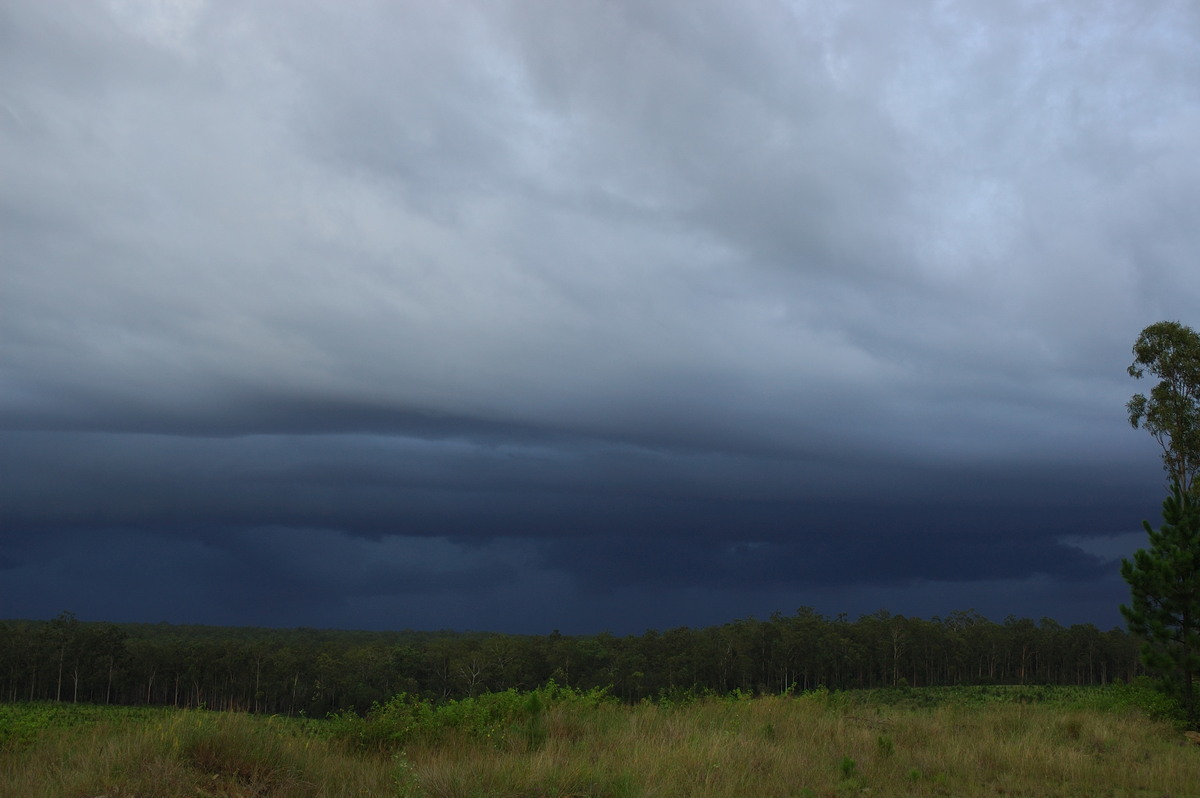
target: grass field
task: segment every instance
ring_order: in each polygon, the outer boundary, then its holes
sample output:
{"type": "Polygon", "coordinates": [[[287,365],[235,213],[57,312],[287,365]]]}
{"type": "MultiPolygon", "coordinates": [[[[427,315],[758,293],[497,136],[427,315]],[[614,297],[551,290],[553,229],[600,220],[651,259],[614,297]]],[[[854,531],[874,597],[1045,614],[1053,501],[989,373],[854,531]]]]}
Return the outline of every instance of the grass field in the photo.
{"type": "Polygon", "coordinates": [[[596,693],[583,694],[551,686],[532,693],[507,692],[436,706],[401,696],[362,719],[348,714],[317,721],[195,711],[141,710],[37,704],[0,706],[0,795],[25,797],[232,796],[488,796],[580,798],[584,796],[1036,796],[1182,798],[1200,795],[1200,747],[1186,741],[1167,704],[1145,688],[958,688],[827,693],[759,698],[702,698],[625,706],[596,693]]]}

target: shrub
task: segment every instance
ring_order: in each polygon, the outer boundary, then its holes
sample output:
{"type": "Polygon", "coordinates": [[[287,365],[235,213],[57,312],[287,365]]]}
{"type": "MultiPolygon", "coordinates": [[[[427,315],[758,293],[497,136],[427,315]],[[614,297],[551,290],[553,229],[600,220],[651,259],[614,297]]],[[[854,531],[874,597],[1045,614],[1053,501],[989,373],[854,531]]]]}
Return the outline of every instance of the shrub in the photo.
{"type": "Polygon", "coordinates": [[[403,692],[382,704],[374,705],[365,718],[348,711],[330,715],[326,733],[358,750],[367,751],[399,750],[413,742],[433,744],[451,737],[485,742],[494,747],[503,749],[517,742],[532,748],[543,744],[550,734],[546,711],[552,709],[578,712],[590,710],[615,701],[603,690],[577,691],[551,683],[525,694],[513,689],[451,701],[436,705],[403,692]]]}

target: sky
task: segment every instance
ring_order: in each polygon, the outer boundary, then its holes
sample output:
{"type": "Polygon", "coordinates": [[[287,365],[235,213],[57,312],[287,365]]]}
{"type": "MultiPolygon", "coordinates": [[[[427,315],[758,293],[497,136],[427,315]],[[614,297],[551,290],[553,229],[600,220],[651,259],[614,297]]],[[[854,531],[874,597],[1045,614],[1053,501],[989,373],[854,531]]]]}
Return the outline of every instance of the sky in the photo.
{"type": "Polygon", "coordinates": [[[198,0],[6,0],[0,17],[0,618],[48,618],[68,609],[82,620],[583,634],[707,626],[810,606],[829,616],[877,612],[941,618],[955,611],[1120,626],[1120,559],[1145,543],[1142,520],[1157,522],[1167,486],[1156,441],[1128,424],[1124,403],[1151,386],[1126,374],[1139,330],[1161,319],[1200,325],[1200,6],[1189,2],[571,0],[342,2],[198,0]]]}

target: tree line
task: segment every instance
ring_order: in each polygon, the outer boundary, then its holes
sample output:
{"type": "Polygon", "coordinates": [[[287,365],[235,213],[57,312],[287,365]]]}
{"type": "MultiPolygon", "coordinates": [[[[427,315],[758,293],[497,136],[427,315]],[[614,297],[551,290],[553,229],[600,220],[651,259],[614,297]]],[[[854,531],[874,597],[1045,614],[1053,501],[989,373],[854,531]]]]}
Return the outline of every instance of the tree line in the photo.
{"type": "Polygon", "coordinates": [[[362,711],[401,692],[436,701],[513,688],[530,689],[551,681],[578,689],[606,688],[626,702],[699,693],[779,693],[793,689],[1019,683],[1090,685],[1129,680],[1142,673],[1138,640],[1119,628],[1105,632],[1087,624],[1066,627],[1046,618],[1039,622],[1011,617],[997,624],[970,610],[928,620],[881,611],[852,621],[843,615],[830,619],[805,606],[790,615],[776,614],[765,620],[745,619],[703,629],[682,628],[625,636],[604,634],[583,636],[398,631],[392,632],[88,623],[67,612],[50,621],[0,622],[0,700],[39,700],[213,708],[318,717],[343,709],[362,711]]]}

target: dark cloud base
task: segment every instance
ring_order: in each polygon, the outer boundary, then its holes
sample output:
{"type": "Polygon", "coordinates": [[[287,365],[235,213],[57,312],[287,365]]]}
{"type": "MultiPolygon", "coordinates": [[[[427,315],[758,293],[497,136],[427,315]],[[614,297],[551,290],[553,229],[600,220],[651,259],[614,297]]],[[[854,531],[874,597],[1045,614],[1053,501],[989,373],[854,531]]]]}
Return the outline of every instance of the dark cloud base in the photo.
{"type": "Polygon", "coordinates": [[[8,558],[0,582],[0,603],[8,617],[48,618],[67,608],[88,620],[386,629],[452,629],[532,633],[639,632],[647,628],[715,625],[732,619],[813,605],[826,614],[864,614],[881,608],[897,614],[944,615],[958,609],[976,609],[999,621],[1008,615],[1111,626],[1120,622],[1115,607],[1128,597],[1113,560],[1101,561],[1069,547],[1068,565],[1052,571],[1035,567],[997,574],[915,578],[900,564],[892,571],[869,575],[854,568],[820,573],[820,557],[788,558],[775,547],[745,547],[753,556],[731,552],[717,562],[697,562],[699,555],[620,538],[601,548],[589,539],[576,549],[555,541],[547,554],[536,542],[506,539],[463,545],[444,539],[357,539],[326,531],[273,529],[238,533],[213,533],[181,539],[143,532],[85,531],[4,536],[8,558]],[[570,571],[553,554],[565,550],[571,553],[570,571]]]}
{"type": "Polygon", "coordinates": [[[1112,625],[1127,592],[1114,580],[1118,562],[1099,543],[1134,529],[1157,509],[1153,473],[1120,489],[1126,470],[976,467],[957,473],[922,465],[922,491],[863,500],[791,498],[791,485],[804,493],[805,462],[757,461],[684,452],[571,445],[483,444],[464,436],[431,440],[367,435],[217,437],[26,432],[3,435],[6,473],[15,475],[0,488],[5,514],[1,600],[9,616],[50,617],[67,608],[88,619],[240,624],[515,631],[630,632],[671,625],[703,626],[810,605],[830,615],[886,610],[935,616],[972,608],[1001,619],[1010,614],[1112,625]]]}

